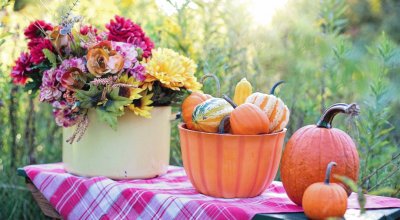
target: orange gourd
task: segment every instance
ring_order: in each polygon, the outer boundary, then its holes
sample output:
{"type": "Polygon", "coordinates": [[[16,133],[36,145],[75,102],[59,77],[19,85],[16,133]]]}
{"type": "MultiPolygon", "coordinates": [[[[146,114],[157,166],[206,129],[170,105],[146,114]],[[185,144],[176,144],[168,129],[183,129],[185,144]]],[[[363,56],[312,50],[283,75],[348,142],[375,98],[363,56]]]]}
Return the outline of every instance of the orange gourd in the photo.
{"type": "Polygon", "coordinates": [[[337,166],[335,162],[330,162],[327,167],[325,181],[312,184],[306,190],[302,199],[303,208],[306,215],[308,217],[311,219],[326,219],[330,217],[334,217],[339,218],[343,217],[346,211],[347,207],[347,194],[343,187],[338,184],[334,183],[330,183],[331,170],[333,166],[337,166]]]}
{"type": "Polygon", "coordinates": [[[356,181],[358,177],[359,167],[359,156],[355,144],[349,135],[343,131],[332,127],[332,120],[336,114],[341,113],[352,115],[356,115],[360,112],[357,104],[346,104],[340,103],[329,107],[322,116],[317,125],[309,125],[301,128],[295,132],[288,142],[284,151],[281,166],[281,177],[283,185],[290,199],[296,204],[301,205],[303,194],[307,187],[314,183],[318,182],[325,177],[325,165],[331,161],[335,161],[339,164],[335,170],[336,174],[348,177],[356,181]]]}
{"type": "Polygon", "coordinates": [[[230,103],[235,109],[231,112],[229,121],[231,130],[233,134],[246,135],[250,135],[265,134],[269,132],[269,126],[270,122],[266,114],[257,106],[248,102],[238,106],[228,97],[224,95],[224,99],[230,103]]]}
{"type": "Polygon", "coordinates": [[[201,103],[213,97],[207,94],[203,94],[198,92],[194,92],[191,94],[186,98],[185,99],[182,104],[182,116],[183,120],[186,124],[187,128],[192,130],[194,129],[194,125],[192,119],[192,114],[196,106],[201,103]]]}
{"type": "MultiPolygon", "coordinates": [[[[192,130],[196,129],[196,128],[192,120],[192,115],[196,106],[200,104],[209,99],[213,98],[212,96],[207,94],[203,94],[199,92],[193,92],[187,97],[186,97],[182,103],[181,108],[182,118],[185,123],[187,128],[192,130]]],[[[201,84],[204,84],[204,81],[208,78],[212,78],[215,80],[217,89],[217,96],[219,96],[220,90],[220,84],[219,80],[217,76],[213,74],[205,74],[200,80],[201,84]]]]}

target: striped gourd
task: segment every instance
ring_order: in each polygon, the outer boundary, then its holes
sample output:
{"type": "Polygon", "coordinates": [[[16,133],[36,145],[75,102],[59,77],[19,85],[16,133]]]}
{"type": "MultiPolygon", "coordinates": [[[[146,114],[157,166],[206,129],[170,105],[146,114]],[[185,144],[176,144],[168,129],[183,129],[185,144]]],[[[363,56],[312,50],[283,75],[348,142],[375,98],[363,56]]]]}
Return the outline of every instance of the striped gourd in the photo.
{"type": "Polygon", "coordinates": [[[233,108],[226,100],[219,98],[211,98],[196,106],[193,113],[192,118],[195,130],[207,132],[214,132],[214,133],[218,131],[218,127],[221,121],[225,116],[230,114],[233,110],[233,108]]]}
{"type": "Polygon", "coordinates": [[[273,95],[264,94],[262,93],[257,92],[252,94],[246,99],[246,103],[252,103],[258,106],[267,114],[270,121],[270,132],[276,132],[281,130],[286,127],[287,124],[289,120],[290,112],[288,108],[281,99],[273,95]]]}
{"type": "Polygon", "coordinates": [[[240,105],[244,103],[248,96],[250,96],[252,93],[252,86],[249,81],[248,82],[246,78],[242,78],[240,82],[238,82],[235,88],[235,91],[233,101],[238,105],[240,105]]]}

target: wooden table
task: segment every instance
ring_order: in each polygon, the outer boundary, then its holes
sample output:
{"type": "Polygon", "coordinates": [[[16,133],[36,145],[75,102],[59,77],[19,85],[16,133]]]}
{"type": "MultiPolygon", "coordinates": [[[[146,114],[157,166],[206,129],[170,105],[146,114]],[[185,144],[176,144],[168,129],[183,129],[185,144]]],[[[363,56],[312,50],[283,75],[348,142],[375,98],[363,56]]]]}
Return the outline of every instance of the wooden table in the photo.
{"type": "MultiPolygon", "coordinates": [[[[53,219],[63,219],[59,214],[52,206],[49,202],[43,195],[35,186],[29,178],[23,168],[19,168],[17,171],[19,176],[24,177],[27,187],[31,192],[35,200],[39,206],[45,216],[49,217],[53,219]]],[[[363,215],[363,219],[390,220],[395,220],[400,219],[400,208],[390,208],[386,209],[381,209],[367,210],[365,214],[363,215]]],[[[264,214],[261,213],[254,216],[253,220],[279,220],[283,219],[288,220],[297,220],[308,219],[303,213],[286,213],[264,214]]],[[[345,219],[358,219],[359,211],[357,210],[348,210],[345,215],[345,219]]]]}

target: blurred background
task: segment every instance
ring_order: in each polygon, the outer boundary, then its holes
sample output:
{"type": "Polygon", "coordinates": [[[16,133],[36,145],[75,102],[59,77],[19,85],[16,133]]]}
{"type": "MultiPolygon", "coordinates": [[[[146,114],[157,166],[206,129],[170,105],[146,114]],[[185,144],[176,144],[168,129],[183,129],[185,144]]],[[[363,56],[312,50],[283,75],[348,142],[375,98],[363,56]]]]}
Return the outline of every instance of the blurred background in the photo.
{"type": "MultiPolygon", "coordinates": [[[[267,92],[276,81],[283,80],[287,81],[277,90],[277,96],[284,100],[291,112],[287,138],[295,131],[304,125],[316,123],[323,111],[332,104],[339,102],[358,102],[362,112],[357,118],[336,117],[333,125],[351,134],[357,144],[361,159],[361,165],[359,185],[366,192],[396,197],[400,197],[400,147],[400,71],[400,2],[396,0],[285,0],[278,1],[250,0],[109,0],[89,1],[81,0],[73,13],[83,16],[84,22],[94,24],[101,29],[116,14],[125,16],[140,24],[158,47],[169,47],[195,60],[198,64],[197,77],[209,72],[218,76],[222,84],[222,93],[233,95],[234,85],[245,76],[253,85],[256,91],[267,92]]],[[[0,219],[44,219],[29,192],[24,186],[24,179],[16,176],[16,168],[33,163],[48,163],[61,161],[61,140],[62,130],[55,125],[49,105],[39,103],[37,99],[11,83],[10,70],[20,52],[26,50],[26,43],[22,31],[32,20],[41,19],[54,23],[58,22],[62,13],[73,2],[65,0],[1,0],[0,19],[0,219]]],[[[171,164],[181,165],[179,138],[176,127],[178,122],[174,122],[171,141],[171,164]]],[[[214,82],[206,81],[203,91],[214,94],[214,82]]]]}

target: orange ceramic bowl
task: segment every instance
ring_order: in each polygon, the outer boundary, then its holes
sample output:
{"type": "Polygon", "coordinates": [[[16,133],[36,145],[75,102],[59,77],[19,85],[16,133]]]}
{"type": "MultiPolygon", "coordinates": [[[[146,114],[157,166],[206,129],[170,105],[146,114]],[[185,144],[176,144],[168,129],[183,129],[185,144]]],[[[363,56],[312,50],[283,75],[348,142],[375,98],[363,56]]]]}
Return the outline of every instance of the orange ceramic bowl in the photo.
{"type": "Polygon", "coordinates": [[[184,124],[180,124],[179,127],[183,164],[186,172],[192,184],[200,193],[214,197],[231,198],[237,198],[254,197],[259,195],[269,186],[276,176],[281,158],[282,150],[286,129],[278,133],[258,135],[243,135],[221,134],[200,132],[187,129],[184,124]]]}

